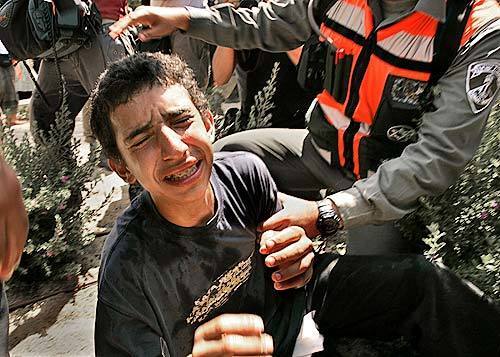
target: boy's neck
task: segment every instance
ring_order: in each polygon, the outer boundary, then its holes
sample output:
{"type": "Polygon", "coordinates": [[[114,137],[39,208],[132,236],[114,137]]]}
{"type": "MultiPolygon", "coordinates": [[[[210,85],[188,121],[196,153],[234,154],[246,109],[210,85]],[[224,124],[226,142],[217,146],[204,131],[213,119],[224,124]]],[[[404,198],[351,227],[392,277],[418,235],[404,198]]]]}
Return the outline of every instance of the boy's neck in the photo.
{"type": "Polygon", "coordinates": [[[167,204],[161,204],[160,202],[156,202],[154,198],[153,199],[158,211],[165,219],[174,224],[183,227],[197,227],[205,225],[215,214],[215,205],[216,207],[214,191],[210,183],[203,199],[190,202],[170,202],[167,204]]]}

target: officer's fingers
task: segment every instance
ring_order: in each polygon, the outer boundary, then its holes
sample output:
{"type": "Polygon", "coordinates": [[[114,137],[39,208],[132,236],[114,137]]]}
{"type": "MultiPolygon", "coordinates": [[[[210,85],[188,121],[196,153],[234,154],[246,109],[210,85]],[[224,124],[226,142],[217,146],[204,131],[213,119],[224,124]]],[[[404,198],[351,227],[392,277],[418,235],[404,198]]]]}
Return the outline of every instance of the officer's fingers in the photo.
{"type": "Polygon", "coordinates": [[[300,240],[291,244],[276,252],[271,254],[265,258],[265,264],[269,267],[273,267],[281,265],[287,263],[293,262],[297,260],[301,257],[312,251],[313,249],[312,243],[310,239],[303,235],[300,240]]]}
{"type": "Polygon", "coordinates": [[[133,26],[142,25],[149,25],[148,16],[149,12],[144,6],[140,6],[132,12],[124,16],[114,23],[109,27],[109,35],[114,39],[120,35],[128,28],[133,26]]]}
{"type": "Polygon", "coordinates": [[[260,237],[260,245],[259,252],[262,254],[266,254],[267,252],[267,246],[272,239],[273,236],[276,235],[277,231],[272,230],[268,230],[264,232],[263,232],[260,237]]]}
{"type": "Polygon", "coordinates": [[[291,264],[285,265],[281,265],[277,271],[272,274],[272,280],[279,283],[287,281],[298,276],[306,273],[310,268],[312,271],[312,264],[315,255],[314,252],[309,252],[308,254],[296,261],[291,264]]]}
{"type": "Polygon", "coordinates": [[[196,329],[194,339],[195,341],[206,340],[217,340],[224,334],[235,334],[253,336],[261,334],[264,330],[264,324],[260,316],[249,314],[223,314],[205,323],[196,329]]]}
{"type": "Polygon", "coordinates": [[[296,277],[283,282],[275,282],[273,287],[277,290],[283,290],[300,288],[304,286],[310,281],[312,277],[313,271],[312,267],[311,267],[303,274],[296,277]]]}
{"type": "Polygon", "coordinates": [[[270,356],[273,352],[273,342],[271,336],[264,334],[253,336],[245,336],[234,334],[223,334],[220,339],[216,340],[203,341],[195,342],[192,353],[193,357],[230,356],[270,356]]]}
{"type": "Polygon", "coordinates": [[[298,241],[303,236],[305,236],[305,231],[300,227],[296,226],[292,226],[284,229],[280,231],[272,231],[272,234],[263,234],[261,238],[260,246],[260,250],[261,254],[269,254],[280,250],[294,242],[298,241]]]}
{"type": "Polygon", "coordinates": [[[140,41],[145,42],[155,39],[161,38],[162,36],[161,31],[159,31],[156,27],[154,27],[149,28],[145,28],[140,31],[138,36],[140,41]]]}
{"type": "Polygon", "coordinates": [[[290,217],[289,212],[285,209],[283,209],[273,215],[261,224],[257,229],[262,232],[270,230],[281,230],[291,225],[290,217]]]}
{"type": "Polygon", "coordinates": [[[297,198],[292,196],[291,196],[281,192],[278,192],[277,197],[279,201],[280,201],[283,206],[286,206],[288,203],[289,202],[295,198],[297,198]]]}

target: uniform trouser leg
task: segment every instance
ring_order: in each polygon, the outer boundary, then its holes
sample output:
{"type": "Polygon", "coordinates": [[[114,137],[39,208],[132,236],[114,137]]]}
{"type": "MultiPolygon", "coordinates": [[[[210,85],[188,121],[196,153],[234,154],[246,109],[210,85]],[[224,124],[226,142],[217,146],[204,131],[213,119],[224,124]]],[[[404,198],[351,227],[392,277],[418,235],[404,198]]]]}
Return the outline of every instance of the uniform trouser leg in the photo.
{"type": "Polygon", "coordinates": [[[352,181],[344,177],[338,170],[332,169],[328,163],[317,153],[311,142],[311,138],[306,129],[291,129],[267,128],[246,131],[234,134],[217,141],[214,145],[215,151],[248,151],[254,153],[262,159],[271,173],[280,191],[293,195],[306,198],[317,196],[318,191],[328,187],[337,191],[345,189],[352,185],[352,181]]]}
{"type": "MultiPolygon", "coordinates": [[[[61,101],[61,80],[54,60],[44,59],[41,63],[38,78],[38,83],[48,103],[46,103],[38,89],[35,89],[30,102],[30,108],[29,112],[31,124],[36,124],[37,129],[45,133],[49,133],[55,122],[58,106],[61,101]]],[[[88,94],[82,85],[75,70],[74,62],[68,55],[66,57],[59,59],[59,66],[61,73],[64,77],[66,93],[67,93],[66,102],[68,113],[66,118],[70,123],[67,127],[70,136],[73,131],[75,118],[88,98],[88,94]]],[[[39,137],[35,131],[33,136],[39,137]]],[[[33,129],[36,126],[32,125],[33,129]]]]}
{"type": "MultiPolygon", "coordinates": [[[[124,46],[121,41],[115,40],[103,33],[75,52],[58,59],[60,71],[65,81],[65,87],[68,95],[66,103],[70,112],[67,118],[74,124],[69,128],[73,131],[75,118],[87,100],[99,76],[106,68],[110,62],[123,58],[126,54],[124,46]]],[[[39,92],[35,90],[30,103],[30,119],[37,124],[39,128],[46,132],[50,130],[50,125],[54,124],[56,111],[60,102],[60,77],[54,60],[44,58],[40,66],[38,80],[39,85],[49,104],[47,105],[39,92]]]]}
{"type": "MultiPolygon", "coordinates": [[[[311,137],[306,129],[289,129],[267,128],[246,131],[234,134],[217,141],[214,145],[215,151],[248,151],[254,153],[262,159],[268,168],[280,191],[293,195],[309,199],[314,199],[320,189],[329,188],[338,191],[351,187],[353,182],[347,178],[336,168],[331,166],[317,151],[311,141],[311,137]]],[[[361,255],[406,252],[410,250],[407,243],[402,239],[399,231],[392,222],[381,225],[369,225],[349,230],[348,235],[347,253],[361,255]]]]}
{"type": "Polygon", "coordinates": [[[7,117],[8,120],[16,119],[16,117],[18,110],[18,98],[14,83],[15,79],[15,71],[13,65],[8,67],[0,67],[0,106],[3,112],[7,117]]]}
{"type": "Polygon", "coordinates": [[[0,298],[0,357],[8,356],[8,333],[9,331],[8,306],[4,286],[2,282],[0,282],[0,291],[1,289],[0,298]]]}
{"type": "Polygon", "coordinates": [[[483,296],[481,292],[467,284],[445,268],[434,265],[420,256],[412,255],[378,256],[342,256],[325,255],[318,258],[316,276],[320,276],[325,285],[318,285],[313,289],[312,310],[316,311],[315,319],[320,332],[327,337],[335,336],[344,337],[356,336],[361,337],[386,339],[404,335],[417,344],[423,356],[500,356],[500,308],[483,296]]]}

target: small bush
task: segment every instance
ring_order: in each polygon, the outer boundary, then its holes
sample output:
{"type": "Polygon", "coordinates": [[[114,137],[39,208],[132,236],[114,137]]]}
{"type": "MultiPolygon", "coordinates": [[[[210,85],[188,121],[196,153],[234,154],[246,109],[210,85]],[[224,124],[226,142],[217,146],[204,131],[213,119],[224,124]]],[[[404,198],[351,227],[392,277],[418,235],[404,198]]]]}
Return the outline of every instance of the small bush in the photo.
{"type": "Polygon", "coordinates": [[[29,234],[20,265],[16,272],[17,279],[32,281],[47,278],[61,278],[77,275],[80,271],[80,265],[75,262],[84,245],[92,239],[93,235],[85,231],[85,224],[90,221],[94,211],[84,206],[82,202],[88,196],[94,185],[89,183],[99,160],[99,151],[93,151],[86,162],[79,164],[77,156],[80,141],[71,139],[72,123],[67,118],[69,113],[64,99],[62,108],[56,115],[56,122],[49,135],[37,130],[39,139],[33,141],[27,133],[20,139],[16,138],[12,129],[0,124],[5,158],[16,169],[23,187],[23,195],[30,222],[29,234]]]}
{"type": "MultiPolygon", "coordinates": [[[[270,112],[274,107],[273,98],[276,91],[276,82],[279,69],[279,62],[275,62],[271,74],[264,87],[255,95],[253,104],[250,111],[247,123],[243,120],[239,111],[232,117],[228,115],[216,117],[215,128],[216,132],[215,139],[217,140],[234,133],[246,130],[269,127],[271,124],[272,115],[270,112]]],[[[217,90],[212,89],[207,92],[207,95],[211,109],[216,109],[221,104],[217,101],[221,99],[217,95],[217,90]]]]}
{"type": "Polygon", "coordinates": [[[500,159],[498,150],[500,139],[500,105],[497,105],[490,117],[480,148],[455,185],[451,187],[441,196],[421,199],[419,209],[399,222],[405,236],[412,240],[422,240],[427,244],[428,248],[425,254],[431,259],[441,261],[464,278],[468,279],[496,300],[500,300],[500,159]]]}

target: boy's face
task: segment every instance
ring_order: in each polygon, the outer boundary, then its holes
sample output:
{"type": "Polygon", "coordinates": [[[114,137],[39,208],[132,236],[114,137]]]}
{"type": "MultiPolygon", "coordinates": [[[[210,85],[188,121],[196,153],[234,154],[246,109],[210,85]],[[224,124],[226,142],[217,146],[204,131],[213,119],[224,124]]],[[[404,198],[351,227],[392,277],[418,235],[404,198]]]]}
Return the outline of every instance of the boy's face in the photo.
{"type": "Polygon", "coordinates": [[[181,204],[203,199],[209,187],[209,181],[213,160],[213,152],[209,132],[213,125],[211,113],[200,113],[193,103],[187,90],[180,85],[173,85],[165,88],[158,86],[143,91],[128,103],[119,106],[111,114],[111,120],[116,137],[116,141],[122,160],[110,160],[110,167],[129,183],[137,181],[150,193],[156,205],[160,206],[174,203],[181,204]]]}

